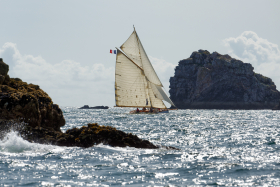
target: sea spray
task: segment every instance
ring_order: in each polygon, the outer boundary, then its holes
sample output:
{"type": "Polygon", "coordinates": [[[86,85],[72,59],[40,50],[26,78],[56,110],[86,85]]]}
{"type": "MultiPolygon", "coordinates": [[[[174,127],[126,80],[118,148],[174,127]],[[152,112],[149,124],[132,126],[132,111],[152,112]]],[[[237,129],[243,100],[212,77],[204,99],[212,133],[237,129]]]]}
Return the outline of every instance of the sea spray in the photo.
{"type": "Polygon", "coordinates": [[[51,145],[47,145],[35,143],[31,143],[25,140],[21,137],[17,131],[13,131],[13,130],[9,132],[8,132],[3,139],[4,140],[0,140],[0,149],[2,153],[43,153],[45,154],[46,152],[55,151],[55,152],[64,150],[64,147],[55,146],[51,145]]]}
{"type": "MultiPolygon", "coordinates": [[[[26,142],[14,133],[25,149],[11,152],[7,149],[8,142],[12,140],[6,138],[0,141],[0,177],[1,183],[10,186],[44,186],[48,185],[59,186],[119,186],[123,185],[140,186],[203,186],[212,185],[279,186],[280,158],[280,116],[278,111],[262,110],[186,110],[172,111],[168,114],[150,115],[129,115],[130,109],[114,108],[103,110],[80,111],[75,107],[66,107],[62,109],[66,120],[65,130],[74,127],[79,128],[86,124],[98,121],[99,125],[112,126],[127,133],[130,132],[150,141],[157,145],[164,145],[177,147],[181,150],[157,149],[139,149],[128,147],[119,148],[101,144],[89,148],[69,147],[59,147],[51,145],[44,145],[26,142]]],[[[11,132],[8,137],[13,137],[11,132]]]]}
{"type": "Polygon", "coordinates": [[[7,133],[5,137],[1,140],[0,141],[1,152],[19,153],[23,152],[29,150],[27,151],[31,150],[31,143],[25,140],[23,140],[23,138],[18,135],[18,132],[14,131],[10,131],[12,132],[7,133]]]}

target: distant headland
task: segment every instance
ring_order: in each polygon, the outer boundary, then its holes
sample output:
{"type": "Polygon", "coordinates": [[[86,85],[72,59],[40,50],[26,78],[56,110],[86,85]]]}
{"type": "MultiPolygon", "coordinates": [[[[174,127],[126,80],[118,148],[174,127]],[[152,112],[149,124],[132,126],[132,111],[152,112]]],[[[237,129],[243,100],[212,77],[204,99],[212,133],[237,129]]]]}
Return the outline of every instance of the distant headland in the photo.
{"type": "Polygon", "coordinates": [[[228,55],[222,55],[216,52],[210,53],[206,50],[200,50],[192,53],[190,57],[180,61],[178,66],[175,69],[175,75],[170,78],[170,97],[176,106],[180,109],[267,109],[278,108],[275,106],[279,105],[280,93],[271,79],[260,74],[254,72],[252,65],[233,58],[228,55]]]}

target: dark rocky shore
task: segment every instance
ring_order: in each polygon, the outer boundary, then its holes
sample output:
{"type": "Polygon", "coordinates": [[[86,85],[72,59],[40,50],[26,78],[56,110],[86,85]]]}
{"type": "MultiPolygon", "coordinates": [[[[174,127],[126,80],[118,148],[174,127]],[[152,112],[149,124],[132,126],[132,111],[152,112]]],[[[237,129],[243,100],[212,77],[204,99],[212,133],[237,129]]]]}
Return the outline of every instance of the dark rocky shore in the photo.
{"type": "Polygon", "coordinates": [[[174,77],[170,77],[170,97],[176,106],[180,109],[271,109],[276,107],[279,103],[280,97],[280,93],[271,79],[260,74],[255,73],[251,64],[232,58],[228,55],[222,55],[216,52],[211,54],[205,50],[200,50],[197,52],[193,52],[189,58],[180,61],[178,66],[176,68],[174,77]]]}
{"type": "Polygon", "coordinates": [[[18,131],[21,136],[27,141],[46,144],[52,144],[62,146],[67,146],[90,147],[100,143],[112,146],[126,147],[127,146],[139,148],[149,148],[154,149],[160,147],[154,145],[148,141],[139,139],[136,135],[128,134],[108,126],[100,126],[96,123],[89,124],[80,128],[75,128],[67,130],[64,134],[59,128],[65,125],[65,120],[62,112],[58,105],[53,104],[52,100],[38,85],[28,84],[20,79],[18,78],[10,78],[8,74],[9,68],[0,57],[0,140],[4,137],[6,133],[12,130],[18,131]]]}
{"type": "MultiPolygon", "coordinates": [[[[13,130],[18,132],[24,139],[30,142],[45,144],[49,144],[61,146],[74,146],[87,148],[102,143],[106,145],[121,147],[127,147],[144,148],[155,149],[160,147],[154,145],[148,141],[139,139],[136,135],[132,135],[131,133],[125,133],[112,127],[108,126],[101,126],[96,123],[89,124],[80,128],[75,128],[69,129],[64,133],[51,129],[37,126],[33,127],[26,123],[12,120],[0,120],[0,138],[4,136],[9,130],[13,130]]],[[[176,149],[171,147],[166,147],[170,149],[176,149]]]]}

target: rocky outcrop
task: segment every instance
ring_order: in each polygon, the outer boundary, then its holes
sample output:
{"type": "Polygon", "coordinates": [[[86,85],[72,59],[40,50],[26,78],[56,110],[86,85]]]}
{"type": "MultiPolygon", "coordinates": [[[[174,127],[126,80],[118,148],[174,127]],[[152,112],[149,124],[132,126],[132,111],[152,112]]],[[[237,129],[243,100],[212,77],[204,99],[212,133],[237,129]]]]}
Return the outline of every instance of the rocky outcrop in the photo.
{"type": "Polygon", "coordinates": [[[35,127],[37,126],[55,130],[60,132],[60,127],[64,125],[65,121],[61,110],[58,105],[54,104],[48,94],[43,91],[38,85],[28,84],[20,79],[18,78],[10,78],[7,73],[8,73],[8,69],[6,64],[0,59],[0,70],[1,76],[5,78],[0,85],[0,119],[5,120],[19,120],[17,121],[28,123],[30,126],[35,127]]]}
{"type": "MultiPolygon", "coordinates": [[[[149,148],[154,149],[159,147],[154,145],[148,141],[139,139],[136,135],[128,134],[108,126],[100,126],[96,123],[90,124],[86,127],[69,129],[64,134],[59,128],[65,125],[65,120],[62,111],[57,104],[53,104],[52,100],[38,85],[28,84],[20,79],[18,78],[10,78],[8,74],[9,66],[0,59],[0,140],[4,137],[6,133],[12,130],[17,131],[25,139],[32,142],[47,144],[52,144],[62,146],[67,146],[90,147],[97,144],[102,143],[107,145],[123,147],[129,146],[139,148],[149,148]]],[[[171,149],[176,149],[172,147],[165,147],[171,149]]]]}
{"type": "Polygon", "coordinates": [[[0,58],[0,86],[4,81],[6,77],[6,79],[10,78],[8,76],[9,66],[3,62],[2,58],[0,58]]]}
{"type": "Polygon", "coordinates": [[[197,52],[193,52],[189,59],[181,60],[175,69],[175,76],[170,78],[170,97],[176,106],[181,109],[271,109],[280,102],[280,94],[274,83],[271,79],[260,74],[255,73],[251,64],[232,58],[228,55],[222,55],[216,52],[211,54],[205,50],[200,50],[197,52]]]}
{"type": "Polygon", "coordinates": [[[78,108],[81,109],[107,109],[110,107],[106,106],[99,106],[89,107],[89,105],[83,105],[85,106],[78,108]]]}
{"type": "Polygon", "coordinates": [[[96,123],[92,123],[87,125],[80,128],[76,128],[70,129],[63,133],[56,131],[51,131],[41,127],[35,127],[35,128],[28,126],[18,131],[23,135],[26,140],[33,142],[40,143],[49,143],[54,145],[65,146],[72,146],[85,147],[85,148],[93,146],[102,143],[106,145],[122,147],[130,146],[130,147],[154,149],[159,147],[154,145],[148,141],[139,139],[136,135],[128,134],[109,126],[101,126],[96,123]]]}

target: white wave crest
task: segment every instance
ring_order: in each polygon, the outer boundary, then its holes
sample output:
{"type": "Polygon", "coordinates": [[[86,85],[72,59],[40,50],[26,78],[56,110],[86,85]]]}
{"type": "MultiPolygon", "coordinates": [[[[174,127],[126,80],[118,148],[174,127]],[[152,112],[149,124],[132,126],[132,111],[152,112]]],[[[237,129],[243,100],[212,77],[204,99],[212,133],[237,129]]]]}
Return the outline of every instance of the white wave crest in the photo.
{"type": "Polygon", "coordinates": [[[3,140],[0,140],[0,152],[5,153],[37,153],[56,152],[61,152],[66,148],[50,145],[46,145],[35,143],[31,143],[25,140],[17,134],[19,133],[15,131],[10,131],[12,132],[7,133],[3,140]]]}

